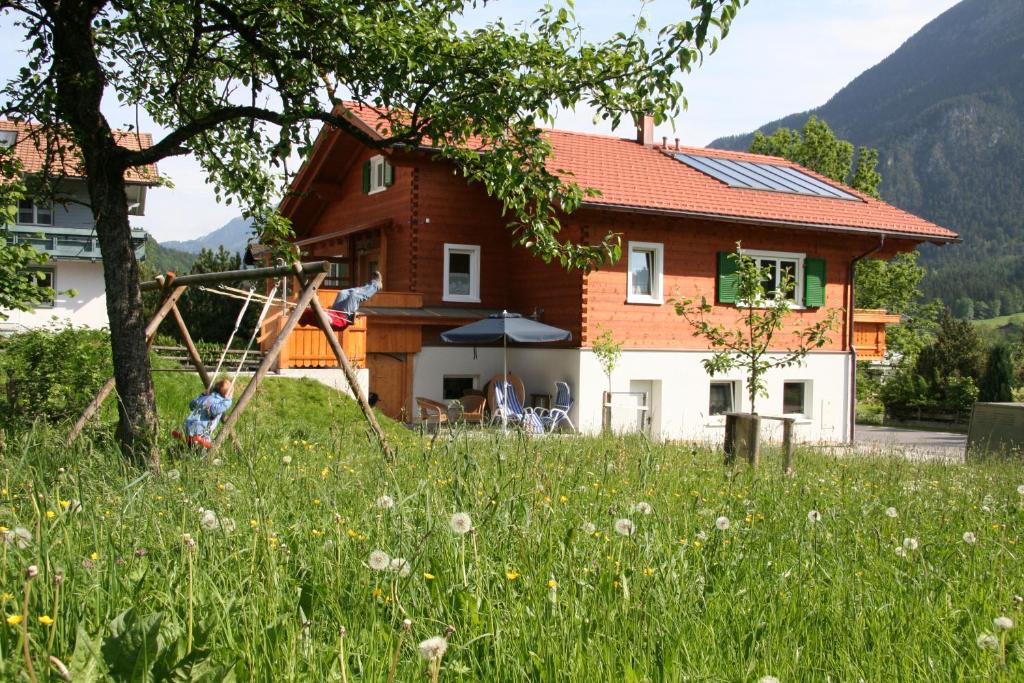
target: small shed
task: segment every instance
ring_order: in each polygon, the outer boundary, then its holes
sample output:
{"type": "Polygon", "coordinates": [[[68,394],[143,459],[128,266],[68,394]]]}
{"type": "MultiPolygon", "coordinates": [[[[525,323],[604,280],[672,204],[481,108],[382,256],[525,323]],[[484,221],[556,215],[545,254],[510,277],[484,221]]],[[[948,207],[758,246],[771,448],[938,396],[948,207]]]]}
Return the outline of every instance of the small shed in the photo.
{"type": "Polygon", "coordinates": [[[966,460],[976,460],[982,458],[989,454],[1024,450],[1024,403],[989,403],[984,402],[975,404],[972,412],[967,442],[966,460]]]}

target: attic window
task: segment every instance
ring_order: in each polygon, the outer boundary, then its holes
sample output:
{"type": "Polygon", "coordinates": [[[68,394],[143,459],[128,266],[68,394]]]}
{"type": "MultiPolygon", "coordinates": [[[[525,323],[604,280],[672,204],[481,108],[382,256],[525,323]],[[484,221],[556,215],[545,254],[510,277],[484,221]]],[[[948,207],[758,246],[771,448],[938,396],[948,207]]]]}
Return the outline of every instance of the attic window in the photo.
{"type": "Polygon", "coordinates": [[[827,198],[859,201],[859,198],[832,185],[824,182],[796,168],[784,165],[745,161],[719,157],[677,153],[673,153],[673,157],[684,164],[734,188],[762,190],[827,198]]]}
{"type": "Polygon", "coordinates": [[[382,191],[393,184],[393,179],[394,175],[392,166],[383,155],[376,155],[364,163],[363,168],[363,192],[367,194],[374,194],[382,191]]]}
{"type": "Polygon", "coordinates": [[[8,148],[13,147],[17,139],[17,131],[0,131],[0,147],[8,148]]]}

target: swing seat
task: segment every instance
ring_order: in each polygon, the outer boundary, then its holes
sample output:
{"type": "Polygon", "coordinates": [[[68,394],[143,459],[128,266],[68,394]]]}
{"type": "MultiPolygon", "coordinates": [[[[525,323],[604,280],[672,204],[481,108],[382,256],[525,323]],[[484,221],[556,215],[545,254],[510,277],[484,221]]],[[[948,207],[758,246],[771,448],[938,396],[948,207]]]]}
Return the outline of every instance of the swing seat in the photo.
{"type": "MultiPolygon", "coordinates": [[[[351,324],[347,314],[341,311],[330,309],[324,309],[330,321],[332,330],[337,331],[341,331],[347,328],[351,324]]],[[[315,311],[309,306],[303,313],[298,321],[300,325],[314,326],[318,325],[317,317],[315,311]]]]}

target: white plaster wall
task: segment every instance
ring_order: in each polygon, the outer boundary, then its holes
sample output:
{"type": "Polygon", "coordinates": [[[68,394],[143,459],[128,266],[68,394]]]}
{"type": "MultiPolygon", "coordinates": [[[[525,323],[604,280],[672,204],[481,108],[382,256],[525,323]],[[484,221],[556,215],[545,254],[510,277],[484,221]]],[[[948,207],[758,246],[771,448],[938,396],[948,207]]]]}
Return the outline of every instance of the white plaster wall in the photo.
{"type": "Polygon", "coordinates": [[[53,323],[55,318],[58,323],[69,322],[78,327],[102,328],[108,326],[103,275],[102,262],[54,260],[47,263],[44,267],[55,269],[55,288],[59,291],[72,289],[76,292],[74,296],[58,293],[53,307],[39,308],[29,312],[13,311],[4,311],[10,317],[3,324],[3,328],[15,331],[26,328],[38,328],[53,323]]]}
{"type": "MultiPolygon", "coordinates": [[[[612,390],[627,392],[632,381],[650,380],[654,382],[652,433],[655,438],[720,441],[724,435],[724,417],[707,415],[711,379],[700,362],[711,355],[704,352],[672,351],[625,351],[612,375],[612,390]]],[[[806,418],[797,421],[796,434],[801,441],[846,441],[849,424],[849,354],[824,352],[809,355],[802,366],[772,370],[767,377],[768,398],[759,398],[756,407],[759,414],[777,416],[782,414],[783,383],[787,381],[805,381],[809,383],[806,402],[810,410],[806,418]]],[[[607,389],[607,381],[593,352],[588,349],[581,351],[581,381],[579,393],[579,426],[582,431],[595,432],[601,430],[602,392],[607,389]]],[[[750,411],[743,374],[735,372],[713,378],[717,381],[739,381],[737,411],[750,411]]],[[[765,438],[780,439],[781,422],[765,423],[765,438]]]]}
{"type": "MultiPolygon", "coordinates": [[[[354,398],[354,394],[351,390],[343,372],[340,368],[290,368],[279,371],[278,376],[290,378],[307,378],[312,379],[354,398]]],[[[359,384],[364,396],[368,396],[369,388],[369,370],[365,368],[355,370],[359,384]]]]}

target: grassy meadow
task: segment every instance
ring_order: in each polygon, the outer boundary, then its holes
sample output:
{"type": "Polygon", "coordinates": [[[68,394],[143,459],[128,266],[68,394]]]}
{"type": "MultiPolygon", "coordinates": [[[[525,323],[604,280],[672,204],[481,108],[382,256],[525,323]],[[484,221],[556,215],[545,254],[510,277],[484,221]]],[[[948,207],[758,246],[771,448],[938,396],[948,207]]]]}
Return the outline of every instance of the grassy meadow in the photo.
{"type": "MultiPolygon", "coordinates": [[[[1,451],[0,525],[5,529],[0,577],[5,623],[0,623],[0,677],[8,680],[60,680],[62,666],[74,681],[110,680],[577,681],[1011,681],[1024,679],[1024,557],[1024,474],[1019,464],[954,465],[886,459],[837,459],[801,450],[793,478],[782,475],[771,452],[760,471],[726,471],[714,450],[617,438],[525,438],[488,433],[460,433],[431,442],[388,422],[400,457],[389,467],[373,449],[353,404],[314,383],[271,379],[241,423],[239,452],[229,448],[207,463],[167,445],[162,477],[123,467],[101,424],[71,450],[62,446],[59,432],[43,428],[7,436],[1,451]]],[[[161,416],[166,425],[179,421],[199,383],[191,376],[160,376],[161,416]]]]}

